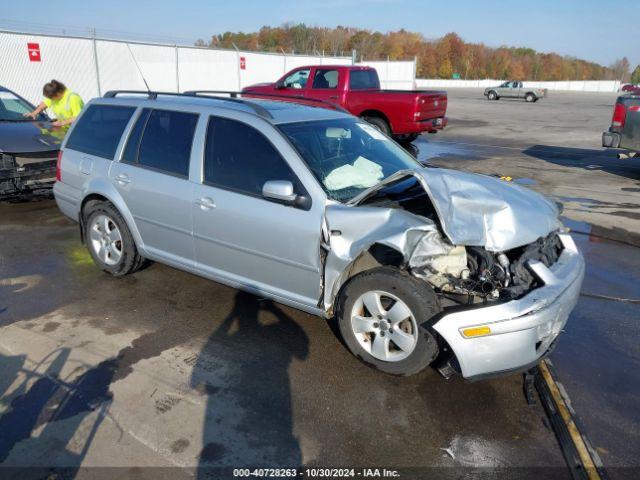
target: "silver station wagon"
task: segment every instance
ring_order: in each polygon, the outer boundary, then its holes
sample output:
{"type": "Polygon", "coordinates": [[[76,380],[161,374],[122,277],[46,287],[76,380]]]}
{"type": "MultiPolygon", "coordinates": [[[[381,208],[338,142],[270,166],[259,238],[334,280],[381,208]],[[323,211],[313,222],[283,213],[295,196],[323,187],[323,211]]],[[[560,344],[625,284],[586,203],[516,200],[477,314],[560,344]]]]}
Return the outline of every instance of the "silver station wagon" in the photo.
{"type": "Polygon", "coordinates": [[[355,356],[385,373],[413,375],[431,364],[447,375],[457,372],[470,379],[528,369],[549,353],[577,301],[584,274],[584,260],[560,222],[556,206],[537,193],[495,178],[424,166],[393,141],[367,123],[342,111],[275,99],[234,98],[202,93],[175,94],[112,92],[89,102],[65,139],[58,162],[55,198],[61,211],[80,225],[82,238],[98,267],[115,276],[133,273],[148,261],[158,261],[326,318],[336,317],[345,343],[355,356]]]}

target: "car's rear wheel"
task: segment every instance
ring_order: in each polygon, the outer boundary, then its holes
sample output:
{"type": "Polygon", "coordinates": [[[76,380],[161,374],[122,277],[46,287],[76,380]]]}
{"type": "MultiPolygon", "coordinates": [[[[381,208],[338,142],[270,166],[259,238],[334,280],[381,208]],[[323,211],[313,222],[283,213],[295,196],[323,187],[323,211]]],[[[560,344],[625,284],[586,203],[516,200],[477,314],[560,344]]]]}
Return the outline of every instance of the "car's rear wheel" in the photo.
{"type": "Polygon", "coordinates": [[[497,93],[494,91],[490,91],[487,96],[489,100],[497,100],[498,98],[497,93]]]}
{"type": "Polygon", "coordinates": [[[121,276],[135,272],[144,265],[145,259],[139,255],[133,237],[122,216],[114,206],[107,202],[93,202],[86,207],[84,212],[85,218],[85,237],[88,250],[94,261],[103,271],[115,276],[121,276]]]}
{"type": "Polygon", "coordinates": [[[377,116],[363,116],[362,118],[387,136],[391,136],[391,129],[389,125],[385,119],[377,116]]]}
{"type": "Polygon", "coordinates": [[[525,100],[530,103],[535,102],[537,98],[536,97],[533,93],[527,93],[525,97],[525,100]]]}
{"type": "Polygon", "coordinates": [[[397,375],[411,375],[419,372],[429,365],[436,357],[439,350],[434,332],[427,322],[441,310],[439,302],[435,294],[428,284],[396,268],[388,267],[380,267],[362,273],[352,278],[344,288],[339,299],[338,316],[339,327],[345,343],[352,353],[366,363],[384,372],[397,375]]]}

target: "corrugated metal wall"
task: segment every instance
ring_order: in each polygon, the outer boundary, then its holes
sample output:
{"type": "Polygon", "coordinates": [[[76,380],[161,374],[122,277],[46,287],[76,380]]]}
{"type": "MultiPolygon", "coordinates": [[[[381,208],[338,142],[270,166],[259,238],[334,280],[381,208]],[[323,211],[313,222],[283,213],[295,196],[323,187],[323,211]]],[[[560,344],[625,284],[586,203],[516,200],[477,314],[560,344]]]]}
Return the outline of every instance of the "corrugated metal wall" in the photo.
{"type": "MultiPolygon", "coordinates": [[[[100,39],[69,37],[0,31],[0,84],[15,91],[35,104],[42,100],[42,85],[54,78],[64,83],[87,100],[113,89],[126,89],[145,90],[142,74],[151,89],[160,91],[211,90],[237,90],[255,83],[275,81],[288,71],[299,66],[317,64],[352,64],[352,57],[330,57],[234,51],[100,39]],[[39,44],[41,62],[30,61],[27,43],[39,44]]],[[[415,62],[364,62],[378,69],[384,88],[414,88],[415,62]]]]}

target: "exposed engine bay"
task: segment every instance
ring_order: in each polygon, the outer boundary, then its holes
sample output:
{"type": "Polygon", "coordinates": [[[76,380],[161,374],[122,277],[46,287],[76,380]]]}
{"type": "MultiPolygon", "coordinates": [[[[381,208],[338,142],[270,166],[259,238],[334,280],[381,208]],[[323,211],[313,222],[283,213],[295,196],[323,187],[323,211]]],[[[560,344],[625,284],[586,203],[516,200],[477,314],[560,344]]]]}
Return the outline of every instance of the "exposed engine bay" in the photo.
{"type": "MultiPolygon", "coordinates": [[[[495,300],[510,300],[517,299],[536,287],[538,281],[526,265],[530,261],[539,261],[549,267],[556,262],[562,252],[563,246],[556,231],[523,246],[501,251],[489,251],[483,246],[454,245],[447,240],[440,227],[437,231],[426,231],[416,243],[405,266],[412,274],[429,282],[439,294],[457,304],[467,304],[485,302],[495,300]]],[[[413,179],[405,180],[374,192],[361,205],[401,209],[428,219],[439,225],[438,215],[428,195],[420,183],[413,179]]]]}
{"type": "Polygon", "coordinates": [[[556,231],[531,244],[504,252],[490,252],[481,247],[450,246],[448,253],[425,258],[419,255],[412,255],[409,266],[411,273],[428,281],[437,291],[453,302],[463,304],[483,302],[494,300],[510,300],[517,299],[538,286],[538,280],[527,267],[528,261],[538,261],[548,266],[554,264],[561,254],[563,247],[556,231]]]}

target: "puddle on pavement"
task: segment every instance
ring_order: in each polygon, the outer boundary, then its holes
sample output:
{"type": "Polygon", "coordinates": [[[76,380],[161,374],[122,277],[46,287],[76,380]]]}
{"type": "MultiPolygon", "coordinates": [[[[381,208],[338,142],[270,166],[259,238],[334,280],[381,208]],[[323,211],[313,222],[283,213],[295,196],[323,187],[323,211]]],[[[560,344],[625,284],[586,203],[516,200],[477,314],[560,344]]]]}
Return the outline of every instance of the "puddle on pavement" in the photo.
{"type": "Polygon", "coordinates": [[[512,181],[517,184],[525,186],[535,185],[539,182],[531,178],[514,178],[512,181]]]}
{"type": "Polygon", "coordinates": [[[471,160],[476,160],[486,158],[486,155],[479,154],[478,147],[468,146],[460,144],[440,142],[418,141],[405,147],[412,155],[422,162],[427,162],[433,159],[448,159],[471,160]]]}

